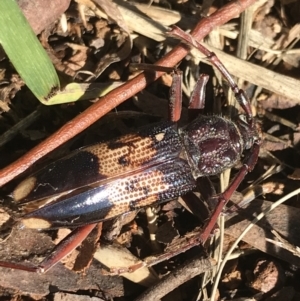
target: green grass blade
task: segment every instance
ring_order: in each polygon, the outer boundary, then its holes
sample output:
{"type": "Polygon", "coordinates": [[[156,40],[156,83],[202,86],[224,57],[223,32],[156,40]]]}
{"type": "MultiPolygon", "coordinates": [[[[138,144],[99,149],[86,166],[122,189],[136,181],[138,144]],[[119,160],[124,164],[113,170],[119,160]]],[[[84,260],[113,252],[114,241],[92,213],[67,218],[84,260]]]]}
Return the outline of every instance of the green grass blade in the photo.
{"type": "Polygon", "coordinates": [[[53,65],[46,52],[41,45],[20,9],[15,0],[0,0],[0,42],[13,65],[28,87],[40,101],[45,102],[50,94],[59,89],[59,80],[53,65]]]}
{"type": "Polygon", "coordinates": [[[104,96],[111,91],[122,84],[122,82],[115,82],[111,83],[71,83],[67,85],[60,91],[56,93],[46,101],[43,101],[43,104],[48,105],[55,105],[64,103],[75,102],[81,100],[89,100],[104,96]]]}

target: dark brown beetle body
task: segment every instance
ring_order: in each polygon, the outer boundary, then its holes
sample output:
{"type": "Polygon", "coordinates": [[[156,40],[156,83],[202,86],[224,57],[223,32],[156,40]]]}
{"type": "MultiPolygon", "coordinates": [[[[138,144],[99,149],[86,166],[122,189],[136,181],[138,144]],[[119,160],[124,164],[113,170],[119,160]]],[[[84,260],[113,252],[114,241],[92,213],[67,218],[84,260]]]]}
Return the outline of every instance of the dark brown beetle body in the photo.
{"type": "Polygon", "coordinates": [[[188,158],[195,178],[205,176],[216,175],[233,166],[239,161],[245,148],[244,140],[238,124],[232,121],[219,116],[201,116],[186,127],[182,134],[182,138],[186,152],[188,158]]]}
{"type": "MultiPolygon", "coordinates": [[[[180,75],[174,72],[170,101],[170,122],[165,122],[145,127],[135,132],[107,142],[84,147],[47,166],[23,181],[15,188],[11,195],[14,200],[28,209],[31,203],[38,209],[29,211],[22,219],[23,225],[30,228],[45,229],[63,227],[76,227],[40,264],[28,266],[23,264],[0,261],[0,266],[34,272],[46,272],[81,243],[93,229],[98,221],[103,221],[142,207],[149,206],[173,199],[195,188],[197,178],[218,174],[234,165],[241,159],[243,152],[247,150],[241,166],[224,192],[212,197],[217,203],[199,237],[185,246],[185,250],[208,239],[221,212],[248,172],[254,168],[259,154],[260,140],[249,100],[243,90],[239,89],[233,78],[214,53],[203,46],[191,36],[185,33],[174,25],[169,35],[180,39],[189,46],[194,47],[204,54],[226,79],[238,102],[245,114],[232,121],[219,116],[200,116],[184,128],[178,130],[176,122],[180,119],[181,95],[180,75]]],[[[189,108],[203,108],[206,76],[200,76],[190,100],[189,108]]]]}
{"type": "Polygon", "coordinates": [[[35,228],[55,228],[65,226],[73,227],[105,220],[142,207],[157,204],[177,197],[195,188],[195,178],[217,174],[232,166],[239,160],[244,149],[244,143],[237,123],[218,116],[200,116],[184,129],[178,131],[175,122],[163,122],[159,124],[145,127],[135,133],[126,135],[106,143],[97,144],[80,149],[66,157],[54,162],[20,183],[12,193],[14,199],[22,203],[57,196],[57,200],[24,216],[22,222],[26,227],[35,228]]]}

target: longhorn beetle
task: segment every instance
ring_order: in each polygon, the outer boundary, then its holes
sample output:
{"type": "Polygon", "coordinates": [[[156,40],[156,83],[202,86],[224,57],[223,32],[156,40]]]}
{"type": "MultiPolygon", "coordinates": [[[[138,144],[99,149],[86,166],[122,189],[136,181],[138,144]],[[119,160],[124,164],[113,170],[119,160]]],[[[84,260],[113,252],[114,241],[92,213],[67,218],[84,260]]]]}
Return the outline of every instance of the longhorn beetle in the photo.
{"type": "MultiPolygon", "coordinates": [[[[229,84],[245,114],[241,114],[234,120],[229,120],[220,116],[200,116],[183,129],[178,129],[176,123],[180,116],[181,103],[180,86],[175,79],[172,85],[173,95],[171,121],[145,127],[135,132],[107,142],[84,147],[59,160],[52,163],[21,182],[13,191],[11,195],[15,202],[22,204],[54,197],[56,199],[22,217],[21,223],[26,227],[38,229],[49,229],[63,227],[77,228],[55,248],[49,257],[45,258],[38,266],[31,266],[15,263],[0,262],[0,266],[44,273],[80,244],[92,230],[97,222],[113,218],[130,211],[143,207],[153,205],[173,199],[195,188],[195,182],[198,177],[216,175],[237,163],[241,158],[244,151],[246,151],[242,166],[225,191],[217,196],[218,203],[198,240],[205,242],[213,228],[221,211],[248,172],[252,170],[258,158],[260,139],[249,101],[244,91],[239,89],[227,70],[215,55],[177,27],[172,28],[170,35],[181,40],[188,46],[197,48],[218,69],[229,84]]],[[[190,102],[192,108],[202,106],[204,100],[202,96],[206,78],[201,76],[190,102]]]]}

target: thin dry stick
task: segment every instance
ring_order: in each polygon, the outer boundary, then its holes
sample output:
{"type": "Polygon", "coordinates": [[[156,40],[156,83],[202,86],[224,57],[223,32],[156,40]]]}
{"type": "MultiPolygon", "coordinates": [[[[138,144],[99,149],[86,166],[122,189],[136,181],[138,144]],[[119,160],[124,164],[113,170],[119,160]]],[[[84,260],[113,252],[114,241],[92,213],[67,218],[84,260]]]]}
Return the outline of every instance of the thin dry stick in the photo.
{"type": "MultiPolygon", "coordinates": [[[[51,136],[42,142],[16,161],[0,171],[0,187],[29,168],[33,163],[87,128],[108,112],[146,87],[146,85],[160,77],[163,73],[157,71],[154,77],[150,79],[143,73],[107,94],[81,114],[76,117],[67,123],[51,136]]],[[[242,0],[229,3],[208,17],[201,20],[192,32],[192,36],[198,40],[203,39],[212,29],[225,23],[238,15],[256,1],[254,0],[242,0]]],[[[182,44],[181,43],[155,64],[168,67],[173,67],[188,54],[189,48],[182,44]]]]}
{"type": "Polygon", "coordinates": [[[138,297],[135,301],[159,300],[170,292],[177,288],[182,284],[196,276],[205,272],[212,269],[215,264],[214,260],[206,258],[206,259],[197,258],[193,258],[193,259],[187,262],[172,272],[155,285],[146,290],[143,294],[138,297]]]}
{"type": "MultiPolygon", "coordinates": [[[[0,147],[1,147],[11,140],[18,134],[20,130],[23,130],[27,128],[41,116],[40,110],[38,109],[37,109],[24,118],[19,122],[13,126],[3,134],[0,137],[0,147]]],[[[39,109],[41,107],[40,105],[39,109]]]]}

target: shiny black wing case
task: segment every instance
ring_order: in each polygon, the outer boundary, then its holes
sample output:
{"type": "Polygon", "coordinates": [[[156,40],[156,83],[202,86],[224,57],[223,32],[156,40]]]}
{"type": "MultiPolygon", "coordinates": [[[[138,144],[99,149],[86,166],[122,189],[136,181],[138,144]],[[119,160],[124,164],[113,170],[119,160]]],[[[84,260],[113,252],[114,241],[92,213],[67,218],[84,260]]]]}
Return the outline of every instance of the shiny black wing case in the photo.
{"type": "Polygon", "coordinates": [[[102,184],[125,176],[133,173],[137,173],[160,163],[178,157],[182,147],[175,123],[169,122],[163,122],[158,124],[144,127],[133,133],[125,135],[110,141],[89,146],[82,148],[59,160],[55,161],[21,182],[14,190],[11,195],[15,201],[23,203],[31,201],[38,200],[57,195],[63,192],[67,192],[96,183],[102,184]]]}
{"type": "Polygon", "coordinates": [[[62,199],[43,207],[24,216],[22,220],[23,224],[27,227],[34,228],[56,228],[65,226],[70,227],[78,226],[114,218],[121,214],[143,207],[157,204],[177,197],[191,190],[195,187],[195,181],[191,173],[190,168],[186,161],[176,157],[174,160],[160,163],[147,169],[110,182],[88,190],[72,195],[65,195],[62,199]]]}

